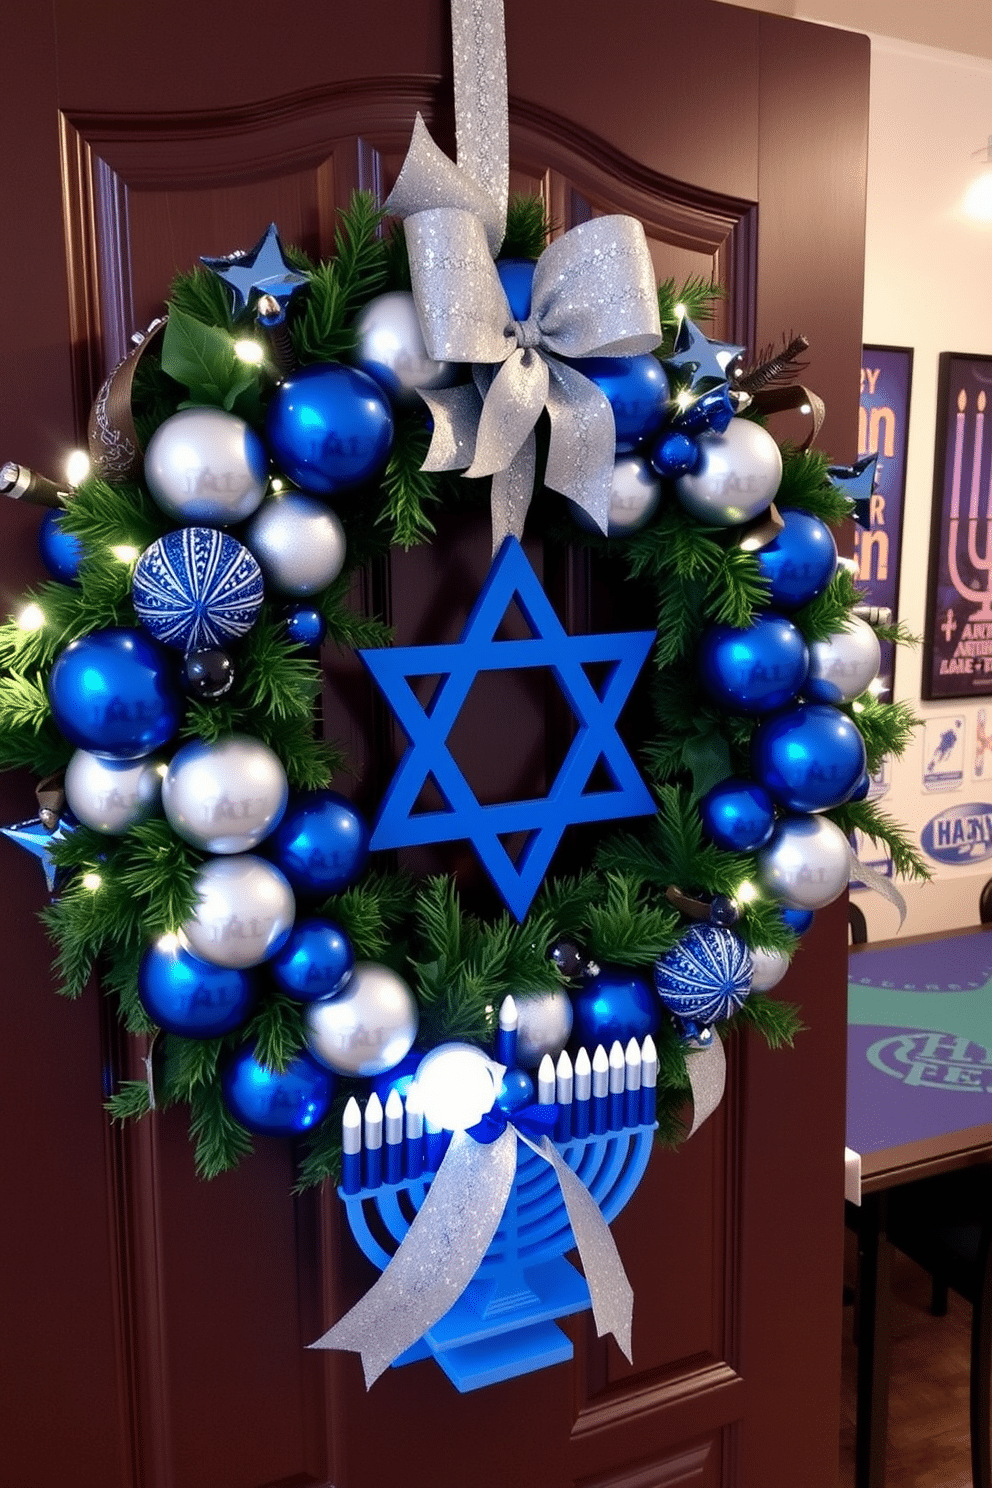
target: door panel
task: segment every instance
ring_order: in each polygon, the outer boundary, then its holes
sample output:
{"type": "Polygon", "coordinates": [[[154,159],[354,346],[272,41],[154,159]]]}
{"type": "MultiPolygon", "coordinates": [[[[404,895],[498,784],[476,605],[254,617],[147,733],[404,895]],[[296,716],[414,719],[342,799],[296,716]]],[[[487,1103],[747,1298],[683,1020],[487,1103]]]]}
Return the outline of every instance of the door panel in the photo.
{"type": "MultiPolygon", "coordinates": [[[[51,996],[46,948],[31,913],[43,902],[40,875],[5,841],[0,856],[7,878],[5,1026],[19,1057],[4,1086],[5,1281],[0,1283],[9,1356],[23,1362],[1,1409],[0,1476],[19,1487],[49,1488],[66,1479],[96,1488],[389,1488],[400,1482],[437,1488],[655,1488],[661,1485],[834,1488],[839,1380],[845,929],[842,904],[823,912],[781,994],[801,1000],[809,1030],[789,1053],[731,1044],[727,1100],[684,1152],[659,1151],[614,1232],[636,1292],[633,1367],[581,1317],[567,1322],[575,1362],[461,1398],[432,1363],[391,1371],[366,1395],[356,1357],[307,1353],[304,1346],[363,1293],[376,1275],[355,1251],[333,1193],[293,1198],[289,1148],[262,1142],[253,1160],[208,1186],[196,1180],[181,1112],[120,1132],[103,1121],[100,1075],[139,1074],[141,1054],[105,1022],[95,988],[75,1007],[51,996]]],[[[361,25],[346,26],[334,6],[277,19],[250,0],[234,14],[214,0],[102,6],[100,27],[70,0],[55,0],[53,17],[13,0],[11,163],[32,231],[2,240],[0,454],[51,471],[83,428],[93,390],[135,330],[156,313],[174,271],[255,241],[269,221],[314,254],[331,250],[335,211],[358,185],[384,193],[399,170],[416,110],[453,152],[446,0],[365,0],[361,25]]],[[[758,347],[800,328],[813,342],[808,380],[827,398],[829,447],[838,460],[854,457],[868,60],[864,39],[703,1],[631,0],[608,17],[594,0],[507,0],[513,188],[543,191],[556,225],[619,209],[644,221],[658,276],[704,273],[727,288],[712,333],[758,347]]],[[[403,644],[455,635],[488,567],[488,536],[481,520],[355,579],[355,601],[390,617],[403,644]]],[[[397,746],[354,659],[326,657],[325,722],[349,747],[358,779],[345,786],[367,805],[379,796],[397,746]]],[[[488,699],[517,720],[519,762],[489,759],[481,726],[465,730],[465,765],[493,787],[538,788],[546,774],[545,691],[488,699]]],[[[529,545],[532,559],[571,629],[617,623],[620,596],[596,586],[585,563],[529,545]]],[[[9,602],[36,572],[36,511],[3,510],[3,596],[9,602]]],[[[457,845],[409,859],[414,868],[459,867],[469,896],[486,894],[457,845]]],[[[33,814],[27,777],[0,780],[4,822],[33,814]]]]}

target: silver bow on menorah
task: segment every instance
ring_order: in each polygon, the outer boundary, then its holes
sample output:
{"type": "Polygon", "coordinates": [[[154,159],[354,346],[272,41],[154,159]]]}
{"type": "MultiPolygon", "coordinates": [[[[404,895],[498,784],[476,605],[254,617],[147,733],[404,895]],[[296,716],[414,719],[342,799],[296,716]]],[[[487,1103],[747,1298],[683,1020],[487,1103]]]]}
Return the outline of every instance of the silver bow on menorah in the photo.
{"type": "Polygon", "coordinates": [[[597,385],[568,362],[575,359],[642,355],[662,341],[654,271],[641,223],[627,216],[605,216],[582,223],[549,245],[535,267],[530,313],[523,322],[514,318],[493,261],[505,229],[508,166],[502,0],[452,0],[458,165],[437,148],[418,115],[411,146],[385,210],[404,219],[414,296],[428,353],[434,360],[471,364],[474,383],[422,393],[433,415],[434,431],[424,470],[464,470],[468,477],[492,476],[493,552],[509,533],[520,538],[533,489],[536,466],[535,425],[546,408],[551,435],[544,483],[573,500],[606,533],[615,455],[615,427],[611,405],[597,385]]]}

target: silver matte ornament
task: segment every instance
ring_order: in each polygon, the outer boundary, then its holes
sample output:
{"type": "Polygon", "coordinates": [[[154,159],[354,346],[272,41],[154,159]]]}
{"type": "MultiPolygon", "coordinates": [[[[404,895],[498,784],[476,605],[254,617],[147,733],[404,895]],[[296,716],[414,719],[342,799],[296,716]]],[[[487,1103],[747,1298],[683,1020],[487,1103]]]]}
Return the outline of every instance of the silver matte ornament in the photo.
{"type": "Polygon", "coordinates": [[[760,881],[766,892],[792,909],[819,909],[830,903],[841,894],[849,881],[851,858],[849,843],[843,832],[828,818],[818,815],[797,815],[784,818],[778,825],[769,843],[757,856],[760,881]]]}
{"type": "Polygon", "coordinates": [[[698,437],[699,463],[694,472],[680,476],[674,483],[676,494],[683,507],[699,521],[709,525],[730,526],[747,523],[767,509],[776,495],[782,476],[782,457],[776,441],[758,424],[740,417],[734,417],[723,434],[705,433],[698,437]]]}
{"type": "Polygon", "coordinates": [[[255,515],[244,533],[244,541],[261,566],[266,587],[287,595],[308,595],[322,590],[336,578],[344,565],[346,548],[344,529],[338,517],[323,501],[295,490],[270,498],[255,515]]]}
{"type": "Polygon", "coordinates": [[[393,291],[379,296],[368,303],[358,317],[355,326],[357,341],[355,357],[360,368],[373,378],[394,402],[400,405],[423,407],[417,390],[449,386],[457,380],[462,369],[449,362],[437,362],[427,352],[413,295],[408,291],[393,291]]]}
{"type": "Polygon", "coordinates": [[[881,660],[880,642],[871,626],[856,616],[849,616],[842,629],[821,640],[812,642],[809,648],[810,660],[808,676],[802,690],[804,696],[818,702],[836,704],[853,700],[865,692],[877,675],[881,660]]]}
{"type": "Polygon", "coordinates": [[[64,783],[66,802],[70,810],[84,826],[109,835],[122,834],[150,817],[159,807],[165,766],[159,759],[147,756],[131,761],[119,761],[99,757],[80,748],[75,751],[66,769],[64,783]]]}
{"type": "Polygon", "coordinates": [[[787,972],[790,964],[790,958],[784,952],[759,948],[751,948],[750,952],[752,967],[751,991],[766,991],[777,985],[787,972]]]}
{"type": "MultiPolygon", "coordinates": [[[[616,459],[610,492],[606,534],[612,538],[621,537],[637,531],[647,524],[656,511],[661,498],[661,482],[647,461],[635,454],[616,459]]],[[[569,501],[571,515],[581,527],[590,532],[600,532],[592,516],[576,503],[569,501]]]]}
{"type": "Polygon", "coordinates": [[[216,854],[235,854],[250,851],[274,830],[284,814],[288,797],[287,776],[279,758],[267,745],[251,737],[236,735],[211,743],[198,740],[184,745],[172,759],[162,786],[162,802],[165,813],[175,833],[194,846],[216,854]]]}
{"type": "Polygon", "coordinates": [[[570,998],[563,989],[533,995],[519,994],[514,998],[518,1016],[517,1039],[517,1061],[522,1068],[537,1068],[545,1054],[556,1056],[565,1046],[571,1034],[574,1014],[570,998]]]}
{"type": "Polygon", "coordinates": [[[178,522],[224,526],[245,520],[258,508],[265,494],[269,464],[262,440],[243,420],[220,409],[199,406],[179,411],[160,425],[149,441],[145,456],[144,473],[147,487],[158,505],[178,522]]]}
{"type": "Polygon", "coordinates": [[[199,900],[193,914],[180,928],[180,938],[189,950],[210,964],[243,969],[261,964],[277,952],[287,940],[295,919],[295,900],[289,883],[279,870],[260,857],[248,853],[208,860],[197,872],[193,885],[199,900]]]}
{"type": "Polygon", "coordinates": [[[306,1044],[311,1054],[320,1062],[338,1073],[367,1077],[392,1069],[412,1048],[419,1027],[419,1013],[414,994],[402,979],[387,966],[367,961],[357,963],[342,993],[307,1005],[304,1015],[306,1044]]]}

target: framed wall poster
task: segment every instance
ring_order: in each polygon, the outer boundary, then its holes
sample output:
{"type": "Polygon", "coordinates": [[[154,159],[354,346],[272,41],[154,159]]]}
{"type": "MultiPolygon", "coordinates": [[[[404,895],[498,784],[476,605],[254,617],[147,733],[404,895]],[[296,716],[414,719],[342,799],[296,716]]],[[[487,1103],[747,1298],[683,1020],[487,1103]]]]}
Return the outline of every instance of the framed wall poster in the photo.
{"type": "MultiPolygon", "coordinates": [[[[867,529],[859,526],[855,536],[854,555],[859,565],[859,583],[867,589],[866,603],[889,607],[896,616],[898,612],[898,593],[913,355],[912,348],[865,344],[862,355],[859,418],[859,456],[878,454],[867,529]]],[[[886,700],[891,697],[894,666],[894,646],[883,640],[879,679],[884,685],[879,695],[886,700]]]]}
{"type": "Polygon", "coordinates": [[[939,365],[934,495],[932,505],[928,597],[921,694],[924,699],[963,698],[992,694],[992,431],[985,433],[986,415],[992,393],[992,357],[942,352],[939,365]]]}

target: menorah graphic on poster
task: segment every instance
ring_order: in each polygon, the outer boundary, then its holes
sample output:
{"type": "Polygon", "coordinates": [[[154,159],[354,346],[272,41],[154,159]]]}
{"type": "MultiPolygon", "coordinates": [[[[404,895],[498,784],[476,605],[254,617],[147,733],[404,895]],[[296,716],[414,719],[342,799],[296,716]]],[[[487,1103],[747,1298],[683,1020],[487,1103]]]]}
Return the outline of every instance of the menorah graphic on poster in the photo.
{"type": "MultiPolygon", "coordinates": [[[[955,425],[950,514],[947,535],[947,570],[953,587],[963,600],[981,603],[968,617],[968,622],[992,622],[992,479],[988,482],[984,515],[980,515],[981,499],[985,412],[987,397],[984,389],[977,394],[975,411],[965,543],[969,580],[962,577],[961,564],[962,489],[968,416],[968,392],[963,389],[958,393],[955,425]]],[[[947,626],[951,625],[954,616],[948,615],[947,626]]]]}

